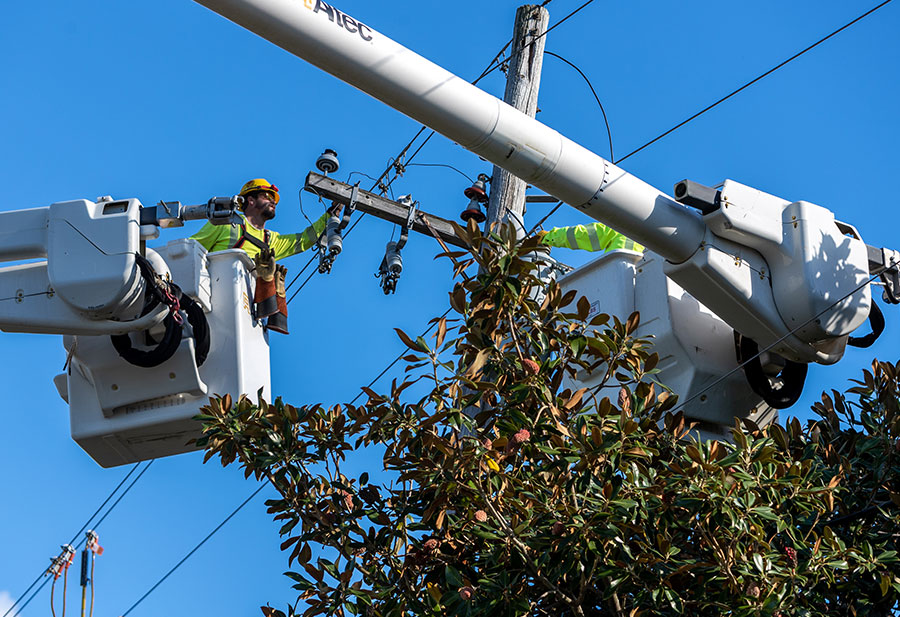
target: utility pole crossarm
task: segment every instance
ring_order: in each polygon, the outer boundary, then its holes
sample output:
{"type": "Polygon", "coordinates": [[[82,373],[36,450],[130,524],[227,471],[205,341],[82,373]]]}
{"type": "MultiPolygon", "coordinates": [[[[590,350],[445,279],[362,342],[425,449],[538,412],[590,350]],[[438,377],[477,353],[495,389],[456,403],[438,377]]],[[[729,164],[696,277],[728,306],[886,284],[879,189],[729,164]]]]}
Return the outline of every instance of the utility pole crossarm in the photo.
{"type": "MultiPolygon", "coordinates": [[[[360,189],[355,207],[359,211],[399,225],[404,225],[408,219],[409,208],[402,204],[367,191],[360,189]]],[[[455,233],[450,221],[418,210],[413,219],[411,230],[431,237],[435,235],[447,244],[462,248],[468,247],[455,233]]],[[[350,203],[353,186],[311,171],[307,176],[304,188],[325,200],[346,205],[350,203]]]]}

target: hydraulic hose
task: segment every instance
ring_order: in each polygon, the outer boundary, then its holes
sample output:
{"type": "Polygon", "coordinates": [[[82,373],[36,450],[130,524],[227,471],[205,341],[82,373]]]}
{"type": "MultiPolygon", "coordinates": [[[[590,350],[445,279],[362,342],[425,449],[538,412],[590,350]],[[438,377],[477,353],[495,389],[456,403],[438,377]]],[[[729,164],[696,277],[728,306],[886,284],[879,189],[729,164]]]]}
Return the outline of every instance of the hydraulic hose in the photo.
{"type": "Polygon", "coordinates": [[[210,329],[202,307],[173,284],[162,283],[148,261],[140,255],[136,261],[147,284],[147,300],[141,318],[162,303],[169,304],[170,311],[163,321],[166,327],[163,337],[153,349],[141,350],[134,348],[129,334],[114,335],[110,337],[114,347],[121,357],[131,364],[144,368],[151,368],[159,365],[170,359],[177,351],[183,337],[183,328],[177,311],[184,310],[192,327],[195,343],[195,362],[198,367],[204,363],[208,355],[210,347],[210,329]]]}
{"type": "Polygon", "coordinates": [[[179,347],[183,333],[181,325],[176,322],[173,314],[168,314],[163,321],[166,327],[162,340],[157,346],[149,350],[143,350],[135,349],[128,334],[116,335],[110,337],[114,347],[121,357],[129,363],[139,367],[148,368],[158,366],[172,357],[179,347]]]}

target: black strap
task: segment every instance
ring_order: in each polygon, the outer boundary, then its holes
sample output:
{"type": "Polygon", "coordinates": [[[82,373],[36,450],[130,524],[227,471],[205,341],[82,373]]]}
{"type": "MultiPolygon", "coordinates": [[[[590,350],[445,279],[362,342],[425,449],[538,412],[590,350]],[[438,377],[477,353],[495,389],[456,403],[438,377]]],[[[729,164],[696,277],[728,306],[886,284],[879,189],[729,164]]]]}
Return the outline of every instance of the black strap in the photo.
{"type": "Polygon", "coordinates": [[[738,355],[738,362],[743,365],[745,375],[752,390],[774,409],[785,409],[796,403],[802,393],[808,369],[808,364],[785,360],[785,366],[776,377],[781,377],[782,385],[778,388],[773,387],[769,377],[763,370],[759,355],[759,349],[757,344],[750,338],[735,333],[738,355]]]}
{"type": "Polygon", "coordinates": [[[863,348],[868,348],[876,341],[883,332],[885,328],[885,317],[873,298],[871,302],[868,319],[873,331],[866,335],[859,337],[849,336],[847,344],[854,347],[863,348]]]}
{"type": "Polygon", "coordinates": [[[269,249],[270,234],[268,230],[263,230],[264,234],[264,240],[260,240],[247,232],[245,223],[240,226],[241,230],[241,235],[238,240],[232,248],[241,248],[244,242],[249,242],[261,250],[269,249]]]}

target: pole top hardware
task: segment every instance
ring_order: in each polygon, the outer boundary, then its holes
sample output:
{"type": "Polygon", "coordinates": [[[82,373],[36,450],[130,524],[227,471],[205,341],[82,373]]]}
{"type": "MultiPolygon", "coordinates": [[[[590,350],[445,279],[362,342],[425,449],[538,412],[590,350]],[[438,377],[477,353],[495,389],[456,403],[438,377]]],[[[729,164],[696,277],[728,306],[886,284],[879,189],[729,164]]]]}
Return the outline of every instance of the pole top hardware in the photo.
{"type": "Polygon", "coordinates": [[[318,158],[316,162],[316,168],[324,174],[326,175],[337,172],[340,167],[336,151],[329,149],[325,149],[323,153],[318,158]]]}

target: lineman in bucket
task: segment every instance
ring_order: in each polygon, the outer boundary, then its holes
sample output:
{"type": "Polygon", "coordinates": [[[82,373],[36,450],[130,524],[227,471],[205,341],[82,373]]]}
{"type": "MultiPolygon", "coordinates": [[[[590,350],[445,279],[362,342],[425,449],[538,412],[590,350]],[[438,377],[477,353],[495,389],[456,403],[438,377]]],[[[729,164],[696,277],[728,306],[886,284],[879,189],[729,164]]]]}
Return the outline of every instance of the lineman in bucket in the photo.
{"type": "Polygon", "coordinates": [[[239,194],[243,201],[241,208],[243,221],[240,225],[214,225],[207,223],[192,238],[196,240],[210,252],[236,248],[244,249],[256,263],[256,287],[254,300],[259,318],[268,317],[267,328],[288,335],[287,308],[285,293],[286,268],[275,261],[304,251],[314,246],[325,227],[329,216],[328,211],[301,233],[281,234],[265,229],[266,223],[275,217],[279,196],[278,188],[263,178],[256,178],[243,185],[239,194]]]}

